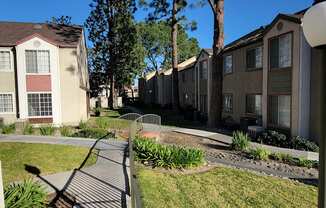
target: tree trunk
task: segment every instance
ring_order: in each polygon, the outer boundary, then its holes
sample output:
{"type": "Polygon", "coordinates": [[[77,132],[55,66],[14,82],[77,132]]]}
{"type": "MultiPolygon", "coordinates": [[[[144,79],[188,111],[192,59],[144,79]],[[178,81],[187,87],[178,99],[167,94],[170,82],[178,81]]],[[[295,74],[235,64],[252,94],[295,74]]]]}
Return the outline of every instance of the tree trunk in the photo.
{"type": "Polygon", "coordinates": [[[113,110],[114,108],[114,96],[115,92],[114,79],[112,74],[109,75],[110,87],[110,95],[108,101],[108,105],[109,109],[113,110]]]}
{"type": "Polygon", "coordinates": [[[214,0],[214,3],[211,5],[214,13],[214,30],[213,53],[213,63],[211,75],[210,96],[210,106],[208,120],[208,126],[213,127],[220,126],[222,118],[222,102],[223,104],[222,95],[222,90],[223,68],[223,58],[220,52],[221,52],[224,46],[224,0],[214,0]]]}
{"type": "Polygon", "coordinates": [[[131,86],[130,90],[131,88],[132,98],[133,103],[135,100],[134,94],[134,90],[132,86],[131,86]]]}
{"type": "Polygon", "coordinates": [[[172,103],[174,110],[178,110],[179,108],[179,99],[178,80],[178,60],[177,41],[178,28],[177,15],[177,8],[178,10],[177,0],[173,0],[172,19],[171,27],[172,27],[171,33],[172,49],[172,69],[173,67],[172,76],[173,81],[172,86],[172,103]]]}

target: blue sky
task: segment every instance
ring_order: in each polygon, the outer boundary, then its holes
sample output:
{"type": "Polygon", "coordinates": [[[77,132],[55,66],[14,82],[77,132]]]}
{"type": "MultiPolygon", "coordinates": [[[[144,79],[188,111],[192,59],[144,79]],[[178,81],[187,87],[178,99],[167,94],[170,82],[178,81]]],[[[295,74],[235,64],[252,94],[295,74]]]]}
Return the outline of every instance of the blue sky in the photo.
{"type": "MultiPolygon", "coordinates": [[[[292,13],[308,7],[312,4],[312,0],[225,0],[225,42],[226,44],[255,29],[263,25],[269,24],[278,13],[292,13]]],[[[55,16],[67,15],[72,17],[73,22],[77,24],[83,24],[90,12],[89,4],[92,0],[57,0],[53,1],[47,0],[30,0],[26,1],[20,0],[1,0],[0,17],[0,21],[12,21],[35,22],[43,22],[50,19],[50,17],[55,16]]],[[[212,46],[213,24],[212,13],[208,5],[204,6],[204,7],[195,9],[187,10],[187,16],[189,20],[195,20],[198,25],[198,29],[193,32],[189,32],[190,35],[197,38],[201,48],[209,48],[212,46]]],[[[145,11],[139,11],[135,14],[136,20],[141,20],[145,15],[145,11]]]]}

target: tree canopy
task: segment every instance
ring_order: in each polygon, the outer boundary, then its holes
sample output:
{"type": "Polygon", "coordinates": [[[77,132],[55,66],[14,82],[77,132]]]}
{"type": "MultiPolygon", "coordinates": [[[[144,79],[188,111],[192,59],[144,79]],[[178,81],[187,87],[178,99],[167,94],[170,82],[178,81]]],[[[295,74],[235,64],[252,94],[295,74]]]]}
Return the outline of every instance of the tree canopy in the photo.
{"type": "Polygon", "coordinates": [[[115,96],[115,89],[122,85],[131,83],[137,74],[139,74],[144,66],[143,61],[143,54],[142,47],[139,46],[139,40],[133,15],[135,8],[135,2],[131,0],[122,0],[118,1],[110,0],[93,0],[91,13],[86,22],[86,26],[89,32],[89,39],[92,43],[92,53],[90,53],[90,62],[94,65],[90,68],[98,74],[103,73],[108,79],[110,86],[110,97],[109,102],[111,109],[113,106],[113,100],[115,96]]]}
{"type": "MultiPolygon", "coordinates": [[[[149,71],[158,70],[161,68],[171,68],[172,60],[171,32],[171,28],[166,21],[151,21],[149,22],[142,22],[138,23],[138,32],[140,37],[140,41],[144,49],[145,53],[145,59],[146,65],[145,71],[149,71]]],[[[178,54],[178,58],[179,62],[185,61],[187,59],[193,56],[197,55],[200,49],[196,38],[189,37],[186,30],[181,26],[179,26],[178,33],[177,44],[179,53],[178,54]]]]}

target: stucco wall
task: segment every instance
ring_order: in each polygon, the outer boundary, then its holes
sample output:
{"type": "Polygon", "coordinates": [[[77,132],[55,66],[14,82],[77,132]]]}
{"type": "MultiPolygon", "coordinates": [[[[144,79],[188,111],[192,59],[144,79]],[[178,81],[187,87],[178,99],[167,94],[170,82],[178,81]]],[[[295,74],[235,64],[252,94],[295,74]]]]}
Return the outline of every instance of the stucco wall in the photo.
{"type": "Polygon", "coordinates": [[[80,88],[80,82],[81,78],[80,77],[81,73],[78,68],[78,65],[76,49],[72,48],[60,48],[59,53],[60,67],[61,89],[62,116],[62,123],[66,125],[76,125],[82,120],[87,120],[86,105],[86,91],[80,88]]]}
{"type": "Polygon", "coordinates": [[[265,34],[264,39],[264,51],[263,58],[264,56],[263,71],[263,122],[265,127],[269,126],[268,125],[268,117],[267,119],[268,113],[268,86],[270,69],[269,62],[269,49],[268,47],[270,38],[272,38],[284,34],[291,32],[292,34],[292,68],[290,69],[292,73],[291,92],[292,96],[291,101],[291,135],[298,135],[299,119],[299,92],[300,82],[299,78],[300,72],[299,74],[300,64],[300,25],[286,20],[281,19],[275,23],[273,27],[265,34]],[[278,24],[283,24],[283,26],[278,28],[278,24]]]}
{"type": "Polygon", "coordinates": [[[236,123],[240,123],[240,119],[242,116],[246,116],[246,94],[262,94],[263,88],[262,90],[263,78],[263,73],[262,69],[251,71],[247,71],[246,60],[246,53],[248,49],[254,48],[262,45],[262,42],[258,42],[229,52],[225,52],[224,56],[232,55],[233,61],[233,73],[229,74],[223,76],[223,94],[232,94],[233,98],[233,111],[230,113],[226,112],[222,112],[222,118],[231,116],[236,123]]]}

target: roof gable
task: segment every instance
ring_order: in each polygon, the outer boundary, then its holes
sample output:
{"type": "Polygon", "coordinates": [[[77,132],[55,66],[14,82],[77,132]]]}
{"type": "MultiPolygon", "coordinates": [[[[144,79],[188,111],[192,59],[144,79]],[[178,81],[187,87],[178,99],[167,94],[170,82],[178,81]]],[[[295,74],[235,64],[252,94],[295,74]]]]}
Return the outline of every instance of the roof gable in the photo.
{"type": "Polygon", "coordinates": [[[83,30],[81,26],[70,26],[64,25],[31,23],[9,22],[0,22],[0,46],[14,46],[26,39],[36,34],[42,37],[44,40],[60,47],[77,47],[80,39],[83,35],[83,30]]]}

